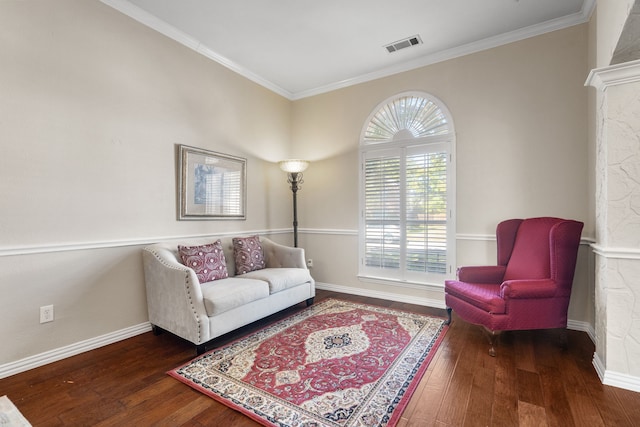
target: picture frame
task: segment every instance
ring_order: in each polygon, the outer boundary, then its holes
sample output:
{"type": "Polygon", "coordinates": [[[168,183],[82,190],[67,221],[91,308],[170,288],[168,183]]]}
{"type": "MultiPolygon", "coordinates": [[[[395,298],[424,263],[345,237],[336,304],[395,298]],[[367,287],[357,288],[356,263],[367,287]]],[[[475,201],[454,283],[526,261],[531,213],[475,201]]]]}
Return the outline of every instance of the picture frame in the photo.
{"type": "Polygon", "coordinates": [[[210,220],[221,219],[242,220],[246,219],[246,159],[199,148],[183,145],[178,145],[179,154],[178,220],[210,220]]]}

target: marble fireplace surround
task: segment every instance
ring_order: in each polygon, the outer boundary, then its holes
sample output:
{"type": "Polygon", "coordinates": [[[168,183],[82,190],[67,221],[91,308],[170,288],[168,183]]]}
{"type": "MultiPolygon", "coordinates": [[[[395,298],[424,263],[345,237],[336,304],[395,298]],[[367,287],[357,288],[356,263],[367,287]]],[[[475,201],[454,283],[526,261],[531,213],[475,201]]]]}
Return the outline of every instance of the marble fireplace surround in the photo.
{"type": "Polygon", "coordinates": [[[595,291],[596,311],[595,328],[596,348],[593,363],[603,383],[640,392],[640,59],[592,70],[585,84],[597,88],[596,159],[596,241],[592,246],[596,256],[595,291]]]}

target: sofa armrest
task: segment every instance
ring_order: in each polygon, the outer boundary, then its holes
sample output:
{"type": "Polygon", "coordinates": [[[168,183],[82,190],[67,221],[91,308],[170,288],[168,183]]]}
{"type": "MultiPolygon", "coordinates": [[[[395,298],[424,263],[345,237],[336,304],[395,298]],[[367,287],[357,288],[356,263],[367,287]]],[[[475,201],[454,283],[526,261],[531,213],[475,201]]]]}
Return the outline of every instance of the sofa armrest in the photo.
{"type": "Polygon", "coordinates": [[[502,266],[468,266],[464,267],[459,267],[457,272],[459,281],[470,283],[493,284],[498,284],[502,283],[506,267],[502,266]]]}
{"type": "Polygon", "coordinates": [[[149,318],[150,323],[184,338],[196,344],[209,340],[209,324],[200,284],[194,271],[180,263],[172,251],[160,243],[143,248],[143,259],[149,318]]]}
{"type": "Polygon", "coordinates": [[[503,282],[500,288],[500,296],[505,299],[511,298],[516,299],[547,298],[551,298],[556,296],[558,288],[555,281],[548,279],[538,279],[534,280],[511,280],[503,282]]]}
{"type": "Polygon", "coordinates": [[[267,268],[307,268],[305,260],[305,253],[303,248],[298,248],[282,245],[261,237],[261,242],[265,255],[267,268]]]}

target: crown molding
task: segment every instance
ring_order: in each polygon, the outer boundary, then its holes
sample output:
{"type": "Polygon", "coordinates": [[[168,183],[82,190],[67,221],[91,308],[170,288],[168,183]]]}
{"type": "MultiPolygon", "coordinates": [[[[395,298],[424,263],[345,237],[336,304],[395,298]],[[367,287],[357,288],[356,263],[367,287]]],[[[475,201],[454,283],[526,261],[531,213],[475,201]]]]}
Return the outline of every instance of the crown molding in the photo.
{"type": "Polygon", "coordinates": [[[624,63],[612,65],[591,70],[585,82],[585,86],[591,86],[600,91],[604,91],[611,86],[626,84],[640,81],[640,60],[635,60],[624,63]]]}
{"type": "Polygon", "coordinates": [[[454,48],[438,52],[410,61],[353,78],[344,80],[319,87],[294,93],[283,88],[243,67],[227,58],[218,54],[197,40],[145,11],[126,0],[100,0],[105,4],[193,50],[275,93],[293,101],[325,93],[415,69],[496,47],[584,23],[589,20],[594,9],[596,0],[585,0],[581,11],[573,14],[474,42],[454,48]]]}

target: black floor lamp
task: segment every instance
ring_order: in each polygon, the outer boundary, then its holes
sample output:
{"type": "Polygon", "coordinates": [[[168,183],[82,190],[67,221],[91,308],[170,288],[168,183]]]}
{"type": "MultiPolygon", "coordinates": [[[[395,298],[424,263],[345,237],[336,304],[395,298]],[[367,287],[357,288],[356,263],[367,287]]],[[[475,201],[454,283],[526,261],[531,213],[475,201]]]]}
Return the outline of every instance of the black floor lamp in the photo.
{"type": "Polygon", "coordinates": [[[288,173],[288,182],[293,194],[293,223],[294,243],[294,247],[297,247],[298,240],[297,239],[297,229],[298,225],[297,218],[297,192],[300,188],[300,186],[303,182],[302,177],[303,177],[302,172],[308,167],[309,163],[308,161],[296,159],[292,159],[279,162],[279,165],[282,170],[288,173]]]}

